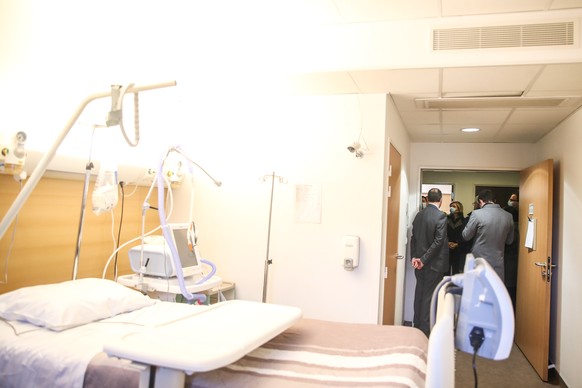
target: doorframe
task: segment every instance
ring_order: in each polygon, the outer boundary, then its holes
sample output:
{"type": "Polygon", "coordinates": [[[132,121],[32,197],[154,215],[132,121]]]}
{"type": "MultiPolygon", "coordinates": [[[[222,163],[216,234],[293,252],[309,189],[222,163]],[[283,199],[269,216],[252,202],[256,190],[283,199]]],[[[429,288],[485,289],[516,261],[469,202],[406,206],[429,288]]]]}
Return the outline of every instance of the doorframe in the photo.
{"type": "Polygon", "coordinates": [[[389,141],[388,169],[385,180],[386,189],[385,200],[385,208],[383,225],[385,225],[383,233],[383,267],[381,270],[381,287],[382,293],[380,299],[381,302],[379,318],[379,323],[385,325],[393,325],[402,320],[402,304],[398,301],[402,300],[401,285],[403,282],[399,269],[401,265],[399,258],[404,258],[401,235],[402,215],[402,155],[394,145],[389,141]],[[397,222],[396,229],[390,222],[395,215],[397,222]],[[393,162],[397,162],[398,171],[394,174],[393,170],[393,162]],[[397,155],[397,161],[392,154],[393,149],[397,155]],[[395,252],[389,252],[389,248],[395,248],[395,252]],[[394,283],[390,284],[390,279],[394,279],[394,283]],[[387,303],[386,297],[392,297],[387,303]],[[393,310],[386,312],[387,307],[393,310]],[[391,192],[393,187],[395,188],[394,193],[391,192]],[[395,214],[390,213],[391,208],[395,214]],[[396,182],[393,181],[396,176],[397,178],[396,182]],[[397,183],[397,187],[393,186],[397,183]]]}
{"type": "MultiPolygon", "coordinates": [[[[431,166],[421,165],[417,167],[416,175],[417,179],[417,188],[413,191],[409,192],[409,203],[406,214],[406,231],[410,234],[411,223],[415,215],[421,207],[421,195],[423,180],[423,171],[437,171],[445,173],[464,172],[476,172],[481,173],[485,172],[496,173],[515,173],[519,174],[521,168],[506,168],[498,167],[494,168],[482,167],[435,166],[431,166]]],[[[405,270],[401,277],[404,283],[402,286],[403,298],[403,311],[402,318],[404,325],[409,325],[412,321],[412,310],[414,294],[415,277],[409,266],[405,266],[405,270]]],[[[407,254],[405,260],[407,263],[410,259],[409,252],[410,252],[409,239],[407,239],[406,250],[407,254]]],[[[463,204],[465,216],[472,209],[472,204],[463,204]]]]}
{"type": "MultiPolygon", "coordinates": [[[[531,167],[542,162],[536,162],[530,166],[519,169],[511,168],[497,168],[493,169],[489,168],[468,168],[422,167],[418,167],[418,188],[415,193],[410,193],[418,197],[418,203],[420,205],[423,180],[423,171],[440,171],[444,173],[451,172],[449,173],[460,172],[472,172],[470,171],[479,172],[501,173],[508,172],[517,172],[520,176],[519,189],[521,192],[521,173],[531,167]]],[[[556,282],[552,282],[551,289],[549,312],[549,327],[548,350],[547,354],[548,358],[548,364],[550,363],[555,355],[551,353],[555,346],[555,332],[554,319],[555,297],[554,290],[556,286],[556,282]]],[[[552,238],[552,242],[551,257],[554,257],[554,247],[553,242],[554,238],[552,238]]],[[[549,190],[555,193],[555,177],[554,179],[554,186],[549,190]]],[[[547,365],[550,370],[552,365],[547,365]]],[[[408,276],[404,279],[408,282],[408,276]]],[[[555,213],[552,218],[555,218],[555,213]]]]}
{"type": "MultiPolygon", "coordinates": [[[[404,282],[407,245],[407,235],[406,233],[407,223],[410,192],[409,188],[410,186],[406,171],[408,167],[405,160],[401,159],[400,193],[398,232],[398,253],[404,255],[404,260],[397,260],[396,273],[397,271],[397,279],[395,295],[394,325],[400,325],[404,323],[405,291],[405,280],[404,282]]],[[[381,250],[382,254],[380,264],[378,279],[378,309],[377,324],[382,325],[384,314],[384,296],[385,292],[384,287],[384,269],[386,265],[387,233],[388,227],[387,223],[388,215],[388,198],[390,151],[390,144],[400,154],[401,158],[403,154],[399,146],[392,142],[390,138],[386,138],[386,142],[387,146],[384,158],[383,189],[382,233],[381,242],[381,250]]]]}

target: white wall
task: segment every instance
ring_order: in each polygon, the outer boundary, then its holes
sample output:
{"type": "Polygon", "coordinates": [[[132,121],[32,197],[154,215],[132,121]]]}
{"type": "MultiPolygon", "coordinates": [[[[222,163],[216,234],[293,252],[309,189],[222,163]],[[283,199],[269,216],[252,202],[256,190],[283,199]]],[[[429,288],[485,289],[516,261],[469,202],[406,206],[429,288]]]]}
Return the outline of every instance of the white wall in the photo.
{"type": "MultiPolygon", "coordinates": [[[[237,298],[258,301],[262,300],[263,280],[267,246],[271,180],[261,182],[260,178],[273,172],[286,179],[286,183],[275,181],[270,239],[270,257],[273,261],[268,272],[267,302],[300,306],[307,317],[341,321],[374,323],[378,321],[379,286],[383,243],[385,154],[384,150],[386,95],[300,97],[287,99],[278,109],[279,119],[271,124],[269,137],[257,142],[255,122],[238,119],[237,127],[216,128],[217,133],[197,133],[190,141],[210,144],[215,136],[223,142],[237,144],[227,152],[219,147],[214,149],[215,158],[231,160],[228,164],[217,165],[211,170],[224,184],[218,189],[202,177],[195,182],[194,216],[200,235],[200,248],[204,256],[216,263],[223,279],[236,282],[237,298]],[[321,204],[313,210],[322,217],[320,222],[302,222],[295,219],[298,203],[296,197],[296,185],[311,185],[321,192],[321,204]],[[341,243],[343,235],[358,235],[361,240],[360,266],[352,272],[343,269],[341,243]],[[369,150],[363,158],[356,158],[346,147],[359,138],[362,128],[361,142],[367,144],[369,150]],[[246,156],[253,153],[262,155],[260,162],[246,156]],[[243,131],[246,136],[237,136],[237,131],[243,131]]],[[[184,216],[185,203],[181,200],[177,207],[184,216]]],[[[212,154],[206,158],[212,166],[212,154]]]]}
{"type": "MultiPolygon", "coordinates": [[[[229,125],[210,133],[199,133],[191,140],[203,144],[212,142],[214,138],[227,139],[234,136],[235,148],[230,148],[228,155],[214,155],[217,159],[230,158],[231,164],[214,163],[210,154],[205,155],[206,161],[217,166],[212,172],[224,185],[218,189],[199,174],[194,185],[194,216],[200,235],[200,245],[203,255],[218,265],[220,275],[227,280],[236,282],[237,298],[261,301],[267,245],[271,179],[261,183],[260,178],[273,172],[287,179],[286,183],[275,182],[270,241],[270,257],[274,260],[268,271],[268,302],[296,305],[302,308],[306,317],[351,322],[377,323],[381,311],[384,257],[387,181],[385,167],[389,158],[383,147],[391,142],[401,154],[401,206],[399,252],[405,254],[408,195],[409,139],[391,99],[384,95],[300,97],[286,99],[277,109],[279,116],[287,119],[273,128],[268,141],[257,142],[256,128],[250,123],[238,119],[237,128],[241,128],[247,136],[239,138],[229,125]],[[321,190],[321,223],[302,223],[295,220],[296,202],[295,187],[308,184],[321,190]],[[341,238],[350,233],[361,237],[361,266],[352,272],[342,269],[341,238]],[[360,128],[362,136],[360,142],[365,143],[370,150],[359,160],[345,148],[360,137],[360,128]],[[259,152],[263,156],[261,164],[246,155],[259,152]]],[[[402,322],[404,261],[399,263],[396,302],[396,322],[402,322]]],[[[186,181],[183,190],[176,191],[179,212],[183,217],[187,214],[189,186],[186,181]]]]}
{"type": "Polygon", "coordinates": [[[553,261],[557,266],[553,280],[551,333],[553,333],[551,354],[555,355],[554,363],[562,378],[569,387],[579,386],[582,381],[582,371],[580,367],[582,356],[582,337],[579,333],[579,329],[582,325],[582,313],[579,307],[582,299],[582,285],[580,281],[582,270],[580,239],[582,204],[582,154],[579,149],[582,144],[582,111],[578,111],[549,134],[536,144],[541,160],[554,159],[554,186],[553,261]]]}

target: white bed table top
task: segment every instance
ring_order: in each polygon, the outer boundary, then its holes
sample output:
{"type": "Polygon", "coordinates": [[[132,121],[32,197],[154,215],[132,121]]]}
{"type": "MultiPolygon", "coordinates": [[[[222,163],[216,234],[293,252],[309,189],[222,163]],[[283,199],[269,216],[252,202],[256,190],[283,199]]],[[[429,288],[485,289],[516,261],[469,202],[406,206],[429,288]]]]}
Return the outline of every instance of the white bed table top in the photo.
{"type": "Polygon", "coordinates": [[[104,344],[104,351],[110,355],[146,364],[182,371],[188,374],[216,369],[234,362],[290,327],[302,317],[300,308],[239,300],[232,300],[219,303],[185,317],[135,333],[112,339],[104,344]]]}

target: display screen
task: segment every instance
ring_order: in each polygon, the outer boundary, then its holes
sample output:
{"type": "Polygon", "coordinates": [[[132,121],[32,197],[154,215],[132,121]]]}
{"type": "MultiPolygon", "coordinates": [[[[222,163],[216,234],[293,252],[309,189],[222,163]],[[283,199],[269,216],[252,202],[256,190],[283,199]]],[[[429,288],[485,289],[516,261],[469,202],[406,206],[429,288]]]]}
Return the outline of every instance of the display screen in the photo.
{"type": "Polygon", "coordinates": [[[191,248],[190,250],[190,244],[189,244],[187,235],[188,229],[186,228],[172,228],[174,238],[181,263],[183,268],[199,265],[198,260],[195,254],[191,248]]]}

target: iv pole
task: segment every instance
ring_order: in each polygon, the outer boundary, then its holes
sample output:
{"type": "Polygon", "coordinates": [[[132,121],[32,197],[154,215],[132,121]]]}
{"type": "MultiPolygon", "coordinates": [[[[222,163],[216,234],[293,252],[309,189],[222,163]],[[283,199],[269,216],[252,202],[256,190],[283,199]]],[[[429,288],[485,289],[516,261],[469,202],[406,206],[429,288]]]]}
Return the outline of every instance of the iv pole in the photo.
{"type": "MultiPolygon", "coordinates": [[[[0,239],[2,238],[33,190],[40,180],[47,168],[49,163],[54,157],[57,150],[88,104],[95,100],[112,96],[110,90],[106,92],[95,93],[85,98],[71,117],[63,129],[49,149],[43,156],[14,201],[0,222],[0,239]]],[[[136,93],[144,91],[174,86],[176,86],[176,81],[140,86],[131,86],[127,88],[126,93],[136,93]]]]}
{"type": "Polygon", "coordinates": [[[278,178],[279,182],[282,183],[284,182],[284,178],[280,176],[275,175],[275,171],[270,175],[266,175],[261,178],[264,182],[267,178],[271,178],[271,183],[270,204],[268,222],[268,229],[267,240],[266,255],[264,269],[263,294],[262,292],[262,302],[265,303],[266,301],[267,292],[268,274],[269,267],[272,263],[272,259],[270,259],[270,245],[271,223],[272,218],[273,198],[274,190],[275,178],[278,178]]]}

